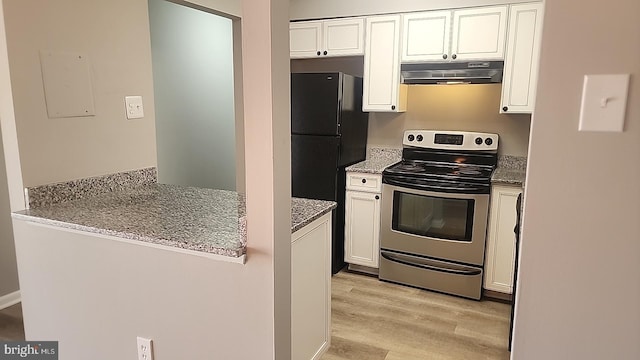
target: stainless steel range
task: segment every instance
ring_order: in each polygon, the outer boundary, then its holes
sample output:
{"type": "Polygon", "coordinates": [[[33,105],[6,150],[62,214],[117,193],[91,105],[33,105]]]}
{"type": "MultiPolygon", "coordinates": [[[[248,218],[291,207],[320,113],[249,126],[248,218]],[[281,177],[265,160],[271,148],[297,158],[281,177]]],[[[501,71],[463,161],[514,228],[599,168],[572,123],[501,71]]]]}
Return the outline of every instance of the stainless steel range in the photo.
{"type": "Polygon", "coordinates": [[[487,221],[490,192],[490,179],[497,162],[498,134],[450,131],[409,130],[404,133],[403,161],[386,169],[383,173],[383,193],[380,238],[381,245],[379,279],[480,300],[482,284],[487,221]]]}

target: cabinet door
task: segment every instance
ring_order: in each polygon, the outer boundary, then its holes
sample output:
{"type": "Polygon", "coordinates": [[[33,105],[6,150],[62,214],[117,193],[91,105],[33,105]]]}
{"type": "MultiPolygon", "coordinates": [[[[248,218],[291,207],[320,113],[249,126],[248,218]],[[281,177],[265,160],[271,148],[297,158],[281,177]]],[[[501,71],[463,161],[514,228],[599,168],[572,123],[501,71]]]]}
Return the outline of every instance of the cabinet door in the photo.
{"type": "Polygon", "coordinates": [[[329,20],[323,22],[323,47],[322,52],[323,56],[355,56],[364,54],[364,20],[361,18],[355,18],[351,19],[329,20]]]}
{"type": "Polygon", "coordinates": [[[537,84],[541,37],[542,33],[543,3],[528,4],[512,5],[510,10],[509,25],[503,82],[501,112],[516,113],[533,113],[537,84]]]}
{"type": "Polygon", "coordinates": [[[512,290],[515,260],[515,236],[514,229],[516,222],[516,203],[518,195],[522,192],[521,187],[499,186],[493,186],[491,197],[490,215],[485,264],[485,288],[494,291],[511,294],[512,290]]]}
{"type": "Polygon", "coordinates": [[[407,14],[403,15],[403,34],[401,62],[424,61],[442,61],[450,58],[450,31],[451,11],[433,11],[427,12],[407,14]]]}
{"type": "Polygon", "coordinates": [[[320,51],[322,44],[322,22],[318,21],[313,21],[311,22],[296,22],[290,23],[290,58],[302,58],[317,57],[321,55],[320,51]]]}
{"type": "Polygon", "coordinates": [[[291,263],[291,325],[292,359],[313,360],[320,359],[330,345],[330,327],[331,309],[330,305],[331,291],[331,214],[327,214],[292,234],[291,263]]]}
{"type": "Polygon", "coordinates": [[[497,59],[503,59],[504,57],[507,17],[507,6],[498,6],[496,7],[478,8],[454,11],[453,20],[453,32],[451,56],[452,60],[469,60],[480,59],[484,60],[497,59]]]}
{"type": "Polygon", "coordinates": [[[363,96],[363,111],[393,112],[406,111],[406,86],[400,84],[400,15],[391,16],[379,16],[367,18],[366,23],[366,33],[364,63],[363,96]]]}
{"type": "Polygon", "coordinates": [[[375,193],[365,193],[361,192],[347,191],[346,196],[345,231],[345,261],[349,263],[376,268],[378,268],[379,252],[380,195],[375,193]]]}

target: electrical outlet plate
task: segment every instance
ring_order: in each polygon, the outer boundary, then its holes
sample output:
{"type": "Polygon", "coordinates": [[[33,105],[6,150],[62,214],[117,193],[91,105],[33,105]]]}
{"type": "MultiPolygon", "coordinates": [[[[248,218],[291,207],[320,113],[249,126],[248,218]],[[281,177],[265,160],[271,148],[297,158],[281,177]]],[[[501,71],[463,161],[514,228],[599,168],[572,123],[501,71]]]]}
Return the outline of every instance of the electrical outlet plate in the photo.
{"type": "Polygon", "coordinates": [[[153,340],[141,337],[137,337],[137,342],[138,360],[153,360],[152,341],[153,340]]]}
{"type": "Polygon", "coordinates": [[[144,117],[144,112],[143,107],[142,96],[125,96],[125,103],[127,119],[136,119],[144,117]]]}

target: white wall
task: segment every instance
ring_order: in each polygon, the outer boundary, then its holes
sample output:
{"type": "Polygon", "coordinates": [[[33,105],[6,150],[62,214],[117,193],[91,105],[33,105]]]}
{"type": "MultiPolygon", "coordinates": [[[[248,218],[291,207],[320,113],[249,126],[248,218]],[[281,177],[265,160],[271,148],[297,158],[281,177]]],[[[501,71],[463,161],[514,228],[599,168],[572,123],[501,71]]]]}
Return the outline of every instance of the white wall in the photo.
{"type": "Polygon", "coordinates": [[[136,359],[136,337],[141,336],[153,339],[155,359],[210,359],[240,360],[251,359],[273,359],[273,286],[270,256],[250,251],[248,262],[244,265],[116,241],[112,237],[94,236],[76,231],[52,228],[17,220],[15,227],[26,340],[58,340],[61,358],[72,360],[136,359]]]}
{"type": "Polygon", "coordinates": [[[232,20],[220,16],[163,0],[150,0],[149,7],[156,119],[158,178],[160,183],[230,190],[236,190],[236,173],[234,97],[232,20]]]}
{"type": "Polygon", "coordinates": [[[291,222],[290,119],[290,90],[288,0],[244,0],[242,9],[243,23],[242,33],[243,45],[242,52],[246,182],[248,243],[254,255],[270,263],[269,273],[262,274],[263,280],[272,284],[274,328],[272,342],[274,346],[274,359],[290,359],[291,341],[291,257],[290,226],[291,222]]]}
{"type": "MultiPolygon", "coordinates": [[[[0,146],[0,298],[19,290],[18,278],[15,254],[15,249],[13,233],[10,214],[10,207],[8,187],[6,172],[4,152],[2,146],[0,146]]],[[[0,145],[2,144],[2,132],[0,128],[0,145]]]]}
{"type": "Polygon", "coordinates": [[[518,301],[516,308],[515,336],[512,358],[517,360],[560,359],[640,359],[640,186],[640,30],[640,3],[636,0],[614,0],[606,3],[548,0],[546,6],[538,95],[532,127],[526,195],[518,301]],[[632,73],[624,133],[598,133],[578,132],[579,111],[584,74],[632,73]]]}
{"type": "Polygon", "coordinates": [[[3,0],[20,157],[25,186],[33,186],[147,167],[156,165],[153,89],[147,0],[92,0],[84,1],[64,0],[43,2],[36,0],[3,0]],[[96,112],[96,116],[86,117],[51,119],[47,117],[39,57],[40,50],[85,52],[89,58],[96,112]],[[125,95],[143,95],[145,107],[145,118],[132,121],[125,118],[124,99],[125,95]]]}
{"type": "MultiPolygon", "coordinates": [[[[30,277],[34,282],[33,292],[50,291],[53,300],[63,303],[46,302],[32,295],[24,295],[25,304],[32,304],[35,308],[26,307],[27,336],[47,333],[60,338],[86,339],[91,345],[102,339],[117,346],[106,353],[106,358],[125,358],[121,356],[109,357],[110,353],[131,355],[135,344],[128,329],[121,338],[122,324],[112,322],[96,312],[90,300],[97,298],[91,293],[107,296],[115,306],[100,308],[107,315],[121,310],[132,315],[126,318],[114,315],[115,319],[137,323],[130,330],[135,331],[155,328],[162,320],[145,312],[153,303],[146,294],[142,294],[127,281],[105,293],[95,281],[86,275],[94,271],[110,281],[116,275],[124,278],[148,275],[160,290],[166,281],[180,289],[193,289],[195,298],[186,297],[179,291],[166,298],[177,307],[163,307],[161,315],[188,322],[200,315],[189,308],[194,302],[209,311],[219,304],[216,314],[205,320],[215,324],[209,332],[185,331],[185,327],[164,324],[160,332],[170,328],[161,352],[174,355],[166,358],[208,359],[213,356],[228,359],[288,359],[290,354],[290,142],[288,40],[288,2],[284,0],[243,0],[226,2],[225,6],[243,14],[242,31],[242,46],[233,46],[236,51],[242,50],[242,62],[237,57],[234,66],[243,68],[242,86],[244,91],[241,102],[247,141],[244,149],[247,167],[246,172],[248,258],[246,266],[224,263],[208,264],[181,257],[174,264],[189,275],[177,278],[168,272],[167,258],[158,253],[150,254],[148,259],[135,251],[118,246],[103,248],[104,243],[76,241],[82,237],[26,231],[24,226],[16,224],[16,238],[25,237],[24,248],[37,250],[25,257],[28,271],[21,271],[20,277],[30,277]],[[74,310],[94,313],[84,319],[103,318],[111,327],[89,321],[82,331],[64,321],[36,321],[38,314],[44,314],[41,319],[54,318],[65,314],[44,313],[49,306],[70,309],[67,300],[79,305],[74,310]],[[62,294],[56,291],[56,284],[45,282],[49,277],[67,281],[71,279],[83,279],[91,290],[62,294]],[[108,252],[110,259],[126,258],[126,271],[105,262],[102,250],[108,252]],[[159,269],[159,274],[168,276],[155,277],[148,269],[159,269]],[[60,248],[45,239],[60,239],[60,248]],[[43,264],[51,265],[52,273],[43,272],[43,264]],[[92,261],[83,261],[81,255],[84,251],[92,261]],[[196,345],[184,350],[182,342],[196,345]],[[47,261],[47,252],[57,253],[47,261]],[[201,290],[193,288],[200,283],[205,285],[201,290]],[[86,265],[86,271],[75,265],[86,265]],[[207,341],[191,342],[206,337],[207,341]],[[86,295],[89,301],[81,301],[86,295]]],[[[34,26],[37,33],[40,28],[56,28],[51,24],[68,15],[68,23],[99,23],[102,29],[116,38],[100,39],[105,44],[120,44],[117,50],[107,47],[102,55],[108,57],[111,50],[120,54],[127,48],[115,21],[131,24],[136,29],[123,26],[135,39],[143,27],[148,28],[147,14],[137,13],[141,6],[146,7],[146,1],[131,1],[75,2],[76,8],[69,7],[68,1],[35,5],[33,1],[4,0],[24,13],[20,20],[29,19],[28,10],[38,9],[38,15],[49,13],[60,17],[34,26]]],[[[120,152],[103,150],[98,165],[121,163],[120,152]]],[[[79,342],[76,349],[69,347],[69,354],[79,354],[89,350],[79,342]]],[[[110,58],[109,63],[115,68],[128,65],[110,58]]],[[[145,54],[130,53],[127,57],[145,60],[145,54]]],[[[146,76],[132,83],[146,88],[146,76]]],[[[105,134],[112,140],[123,134],[116,132],[105,134]]],[[[24,42],[30,43],[31,28],[24,36],[24,42]]],[[[6,59],[0,55],[0,77],[6,59]]],[[[143,152],[146,148],[144,141],[138,145],[143,152]]],[[[77,31],[70,35],[82,37],[82,32],[77,31]]],[[[68,144],[61,142],[55,145],[64,148],[68,144]]],[[[0,28],[4,28],[4,19],[0,17],[0,28]]],[[[7,103],[0,103],[4,114],[7,103]]],[[[197,3],[222,3],[213,0],[197,3]]],[[[52,38],[59,36],[52,30],[52,38]]]]}
{"type": "Polygon", "coordinates": [[[293,20],[337,17],[394,13],[427,10],[456,8],[489,5],[524,2],[531,2],[528,0],[432,0],[428,1],[420,0],[403,0],[399,1],[377,0],[352,0],[348,1],[340,0],[290,0],[290,16],[293,20]]]}
{"type": "Polygon", "coordinates": [[[21,167],[17,140],[15,118],[13,102],[13,92],[11,86],[9,63],[7,52],[7,48],[6,35],[4,23],[4,6],[0,0],[0,128],[2,135],[2,144],[3,148],[10,207],[12,212],[26,208],[24,196],[21,167]]]}
{"type": "Polygon", "coordinates": [[[173,3],[187,4],[214,12],[227,17],[236,18],[240,18],[242,11],[242,1],[234,0],[172,0],[173,3]]]}
{"type": "Polygon", "coordinates": [[[18,150],[14,116],[12,91],[11,87],[4,22],[4,7],[0,1],[0,281],[0,297],[14,293],[19,289],[13,231],[11,226],[10,211],[23,210],[25,206],[18,150]]]}
{"type": "Polygon", "coordinates": [[[499,134],[499,155],[526,156],[529,142],[529,130],[531,117],[527,115],[499,114],[501,91],[501,84],[480,84],[474,85],[439,86],[409,86],[406,112],[402,114],[384,113],[370,113],[368,146],[389,147],[402,148],[403,130],[410,129],[456,130],[495,133],[499,134]]]}

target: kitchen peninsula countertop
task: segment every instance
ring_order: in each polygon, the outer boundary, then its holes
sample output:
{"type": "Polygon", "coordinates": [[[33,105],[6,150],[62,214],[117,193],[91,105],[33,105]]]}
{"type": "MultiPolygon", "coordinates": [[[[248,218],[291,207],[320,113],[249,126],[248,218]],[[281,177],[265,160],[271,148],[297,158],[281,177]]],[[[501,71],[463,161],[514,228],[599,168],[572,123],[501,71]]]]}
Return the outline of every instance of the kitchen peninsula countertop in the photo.
{"type": "Polygon", "coordinates": [[[291,232],[294,233],[337,207],[336,203],[331,201],[297,198],[292,198],[291,218],[292,216],[291,225],[291,232]]]}
{"type": "MultiPolygon", "coordinates": [[[[244,198],[236,192],[161,184],[150,184],[79,199],[30,209],[14,213],[13,217],[17,219],[99,234],[121,237],[127,239],[237,258],[242,257],[246,251],[246,222],[244,198]]],[[[292,198],[292,232],[296,231],[335,208],[336,203],[328,201],[292,198]]]]}

